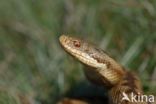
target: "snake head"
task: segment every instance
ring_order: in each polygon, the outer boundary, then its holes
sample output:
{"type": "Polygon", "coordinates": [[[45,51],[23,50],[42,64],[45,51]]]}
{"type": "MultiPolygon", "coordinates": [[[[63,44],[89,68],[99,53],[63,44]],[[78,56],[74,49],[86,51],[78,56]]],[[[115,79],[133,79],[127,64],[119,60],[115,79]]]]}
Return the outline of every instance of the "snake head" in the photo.
{"type": "Polygon", "coordinates": [[[89,43],[84,41],[84,40],[77,38],[70,37],[68,36],[62,35],[59,39],[61,44],[66,51],[77,59],[84,64],[91,67],[96,68],[107,68],[107,65],[101,61],[103,60],[102,58],[104,57],[100,57],[104,55],[102,51],[102,50],[96,48],[94,45],[90,44],[89,43]]]}

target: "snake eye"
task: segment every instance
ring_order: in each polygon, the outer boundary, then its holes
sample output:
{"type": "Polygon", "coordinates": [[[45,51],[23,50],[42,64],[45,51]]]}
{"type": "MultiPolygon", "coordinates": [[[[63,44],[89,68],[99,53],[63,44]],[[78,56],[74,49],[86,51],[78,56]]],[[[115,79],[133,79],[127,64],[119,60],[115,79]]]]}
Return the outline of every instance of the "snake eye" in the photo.
{"type": "Polygon", "coordinates": [[[81,46],[80,41],[76,40],[74,40],[73,43],[75,47],[80,47],[81,46]]]}

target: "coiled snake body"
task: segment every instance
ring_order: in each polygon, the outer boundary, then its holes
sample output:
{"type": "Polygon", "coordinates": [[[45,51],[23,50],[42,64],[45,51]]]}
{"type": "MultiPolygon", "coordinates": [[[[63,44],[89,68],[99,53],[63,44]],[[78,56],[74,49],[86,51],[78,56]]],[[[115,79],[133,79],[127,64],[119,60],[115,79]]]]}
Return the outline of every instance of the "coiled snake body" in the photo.
{"type": "MultiPolygon", "coordinates": [[[[140,82],[138,78],[134,73],[127,71],[119,64],[101,49],[100,49],[93,45],[81,39],[62,35],[59,39],[62,47],[66,50],[66,52],[73,56],[82,63],[89,68],[85,69],[84,70],[85,74],[90,82],[100,85],[105,86],[109,89],[109,98],[110,104],[151,104],[148,102],[143,101],[137,102],[132,102],[126,99],[123,99],[123,96],[125,93],[126,97],[130,97],[132,93],[138,95],[142,95],[143,93],[140,82]]],[[[71,104],[88,104],[86,103],[80,101],[79,103],[71,103],[71,104]]],[[[69,102],[65,104],[70,104],[69,102]]],[[[64,103],[59,103],[62,104],[64,103]]]]}

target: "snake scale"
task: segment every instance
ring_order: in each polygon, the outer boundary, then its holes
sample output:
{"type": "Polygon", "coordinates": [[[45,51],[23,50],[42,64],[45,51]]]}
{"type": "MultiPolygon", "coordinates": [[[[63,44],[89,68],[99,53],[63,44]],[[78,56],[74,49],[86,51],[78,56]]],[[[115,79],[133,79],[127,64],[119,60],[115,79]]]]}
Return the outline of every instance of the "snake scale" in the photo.
{"type": "MultiPolygon", "coordinates": [[[[131,97],[131,93],[136,94],[137,97],[143,95],[143,93],[141,83],[137,75],[134,73],[126,70],[105,52],[101,49],[94,45],[93,45],[82,39],[77,38],[64,35],[61,35],[59,39],[61,45],[65,51],[71,55],[76,59],[86,66],[87,66],[87,69],[84,69],[85,74],[87,78],[89,81],[98,85],[107,87],[108,88],[109,104],[154,104],[152,103],[143,101],[137,102],[133,102],[126,99],[123,100],[123,96],[128,98],[131,97]]],[[[65,99],[65,100],[59,103],[60,104],[91,104],[80,100],[65,99]]]]}

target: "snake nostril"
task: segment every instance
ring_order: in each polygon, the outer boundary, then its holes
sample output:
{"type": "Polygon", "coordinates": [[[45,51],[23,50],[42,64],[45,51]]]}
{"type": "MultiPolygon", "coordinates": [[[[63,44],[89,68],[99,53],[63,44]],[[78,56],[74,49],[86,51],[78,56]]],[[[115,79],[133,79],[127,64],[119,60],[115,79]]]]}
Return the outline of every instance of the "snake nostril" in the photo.
{"type": "Polygon", "coordinates": [[[81,46],[80,41],[76,40],[74,40],[73,43],[75,47],[80,47],[81,46]]]}

